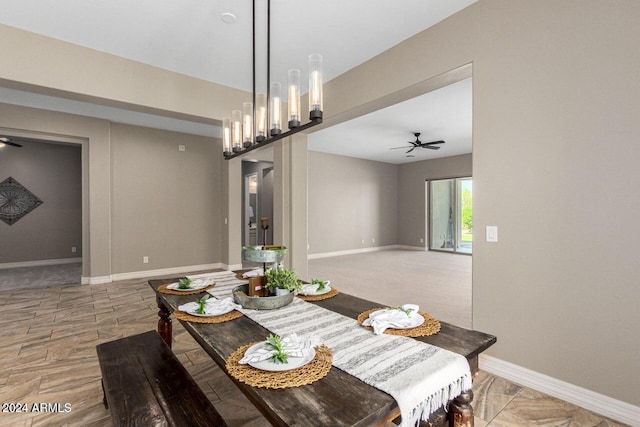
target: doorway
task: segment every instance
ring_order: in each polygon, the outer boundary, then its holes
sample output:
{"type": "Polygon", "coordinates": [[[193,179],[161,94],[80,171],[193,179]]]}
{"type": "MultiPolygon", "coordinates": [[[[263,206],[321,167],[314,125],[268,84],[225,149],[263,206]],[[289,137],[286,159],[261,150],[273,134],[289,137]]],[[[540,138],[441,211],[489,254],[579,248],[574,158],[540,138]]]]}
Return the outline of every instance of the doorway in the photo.
{"type": "Polygon", "coordinates": [[[429,181],[429,249],[440,251],[468,254],[472,254],[473,240],[472,181],[470,177],[448,179],[429,181]]]}
{"type": "Polygon", "coordinates": [[[257,179],[257,172],[244,176],[245,194],[245,212],[244,210],[245,238],[244,245],[249,246],[257,246],[257,223],[256,219],[259,215],[257,202],[258,198],[257,179]]]}
{"type": "Polygon", "coordinates": [[[242,160],[242,207],[241,211],[242,221],[242,245],[247,246],[259,246],[273,242],[273,163],[265,161],[246,161],[242,160]],[[262,230],[261,223],[264,221],[270,225],[266,230],[262,230]]]}

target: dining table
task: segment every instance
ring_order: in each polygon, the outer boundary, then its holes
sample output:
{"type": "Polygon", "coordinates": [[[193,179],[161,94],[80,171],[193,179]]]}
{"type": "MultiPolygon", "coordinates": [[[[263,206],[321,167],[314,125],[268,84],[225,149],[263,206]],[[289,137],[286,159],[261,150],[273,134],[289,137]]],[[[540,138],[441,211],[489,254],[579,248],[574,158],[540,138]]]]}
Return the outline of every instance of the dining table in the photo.
{"type": "MultiPolygon", "coordinates": [[[[310,384],[298,387],[274,389],[250,386],[230,375],[226,367],[227,359],[239,348],[250,343],[263,341],[271,332],[245,315],[233,320],[220,323],[202,323],[178,319],[184,328],[199,344],[212,359],[234,382],[250,401],[273,426],[384,426],[400,417],[400,411],[394,397],[333,366],[324,377],[310,384]]],[[[496,342],[496,336],[460,327],[440,321],[440,331],[432,335],[412,338],[461,355],[467,359],[472,375],[478,372],[478,356],[496,342]]],[[[172,315],[181,305],[194,300],[194,295],[182,295],[177,292],[170,294],[161,292],[159,288],[178,281],[183,276],[148,281],[155,293],[158,307],[158,333],[170,347],[172,336],[172,315]]],[[[431,414],[428,425],[464,427],[473,426],[472,390],[465,390],[445,406],[431,414]]],[[[385,305],[338,291],[336,296],[311,303],[353,319],[365,311],[385,305]]]]}

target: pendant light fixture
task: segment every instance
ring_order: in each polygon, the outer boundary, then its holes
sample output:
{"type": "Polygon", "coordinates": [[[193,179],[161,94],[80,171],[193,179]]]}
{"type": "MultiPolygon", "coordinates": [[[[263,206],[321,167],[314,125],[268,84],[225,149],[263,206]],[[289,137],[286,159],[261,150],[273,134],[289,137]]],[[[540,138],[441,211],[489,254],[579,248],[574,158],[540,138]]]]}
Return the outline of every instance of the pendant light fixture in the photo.
{"type": "Polygon", "coordinates": [[[288,70],[286,91],[287,99],[286,123],[289,130],[283,132],[283,111],[282,86],[280,82],[270,82],[270,0],[266,0],[267,8],[266,31],[267,40],[266,44],[267,54],[266,81],[267,93],[256,93],[256,0],[253,0],[253,101],[243,103],[242,110],[233,110],[231,117],[223,117],[223,157],[228,160],[292,135],[322,123],[323,113],[322,78],[322,56],[318,54],[309,55],[309,88],[308,95],[309,101],[308,122],[302,125],[301,86],[301,71],[297,69],[288,70]]]}

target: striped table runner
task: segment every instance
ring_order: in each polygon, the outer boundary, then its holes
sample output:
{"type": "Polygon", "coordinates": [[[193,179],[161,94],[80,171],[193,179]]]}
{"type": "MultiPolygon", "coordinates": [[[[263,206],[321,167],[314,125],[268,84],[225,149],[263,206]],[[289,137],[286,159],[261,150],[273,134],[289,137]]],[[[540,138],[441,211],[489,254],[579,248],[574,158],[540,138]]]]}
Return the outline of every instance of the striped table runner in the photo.
{"type": "MultiPolygon", "coordinates": [[[[359,325],[355,320],[294,297],[292,304],[275,310],[241,310],[245,315],[270,331],[281,336],[295,332],[299,335],[316,336],[331,349],[334,355],[333,362],[334,366],[391,395],[397,401],[402,417],[402,427],[415,426],[421,419],[427,421],[430,414],[472,386],[470,370],[466,359],[460,355],[407,337],[387,335],[376,335],[359,325]]],[[[233,272],[221,272],[189,277],[194,278],[210,278],[215,280],[216,286],[207,292],[218,298],[230,296],[232,288],[246,282],[237,279],[233,272]]]]}

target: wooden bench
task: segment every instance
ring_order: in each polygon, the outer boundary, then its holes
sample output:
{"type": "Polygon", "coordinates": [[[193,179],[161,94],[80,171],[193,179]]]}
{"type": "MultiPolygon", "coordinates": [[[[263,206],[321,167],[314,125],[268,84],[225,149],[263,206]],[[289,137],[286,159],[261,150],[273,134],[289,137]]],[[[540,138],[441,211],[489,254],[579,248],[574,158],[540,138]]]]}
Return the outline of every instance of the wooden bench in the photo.
{"type": "Polygon", "coordinates": [[[114,426],[196,426],[219,427],[227,425],[211,403],[170,349],[155,330],[97,345],[97,350],[102,376],[102,384],[104,392],[104,403],[111,413],[114,426]]]}

